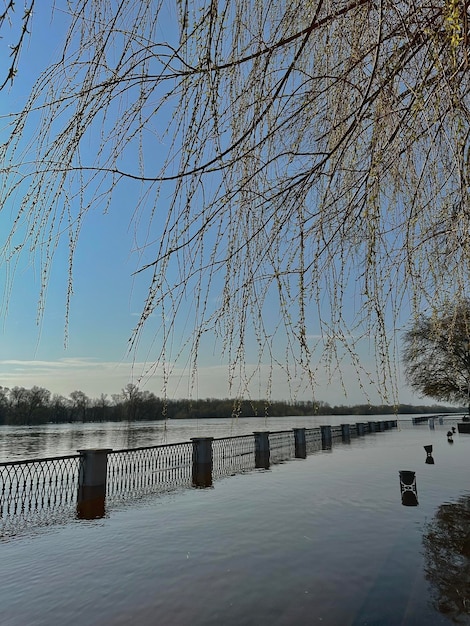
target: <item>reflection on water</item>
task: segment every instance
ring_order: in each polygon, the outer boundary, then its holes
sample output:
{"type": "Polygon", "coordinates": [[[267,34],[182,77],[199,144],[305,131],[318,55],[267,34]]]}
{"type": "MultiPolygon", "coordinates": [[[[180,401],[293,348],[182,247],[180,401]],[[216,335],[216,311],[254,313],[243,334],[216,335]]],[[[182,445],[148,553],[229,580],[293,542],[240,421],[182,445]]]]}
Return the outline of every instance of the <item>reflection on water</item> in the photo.
{"type": "Polygon", "coordinates": [[[465,618],[470,618],[470,495],[465,495],[454,502],[442,504],[438,509],[432,521],[427,525],[423,540],[425,552],[425,568],[426,578],[431,584],[433,603],[437,610],[453,619],[457,623],[466,623],[465,618]]]}
{"type": "MultiPolygon", "coordinates": [[[[470,495],[467,469],[470,452],[470,435],[455,434],[452,447],[447,442],[448,425],[431,430],[426,426],[370,434],[324,451],[319,441],[314,452],[265,469],[214,480],[212,489],[189,489],[172,495],[159,494],[113,509],[105,519],[90,521],[79,520],[37,531],[26,538],[10,539],[0,543],[0,560],[3,575],[0,590],[0,623],[10,626],[62,625],[113,626],[131,624],[181,626],[311,626],[318,623],[327,626],[423,626],[458,623],[469,624],[470,495]],[[402,468],[410,468],[419,489],[419,506],[403,507],[396,482],[402,468]],[[431,445],[436,464],[424,463],[422,447],[431,445]]],[[[250,422],[247,430],[281,430],[284,426],[255,426],[250,422]]],[[[128,447],[121,437],[109,444],[113,448],[128,447]]],[[[199,424],[199,430],[177,440],[207,434],[199,424]]],[[[84,447],[74,439],[74,449],[84,447]]],[[[171,438],[171,423],[166,434],[171,438]]]]}
{"type": "Polygon", "coordinates": [[[0,462],[76,454],[77,449],[102,448],[124,449],[189,441],[191,437],[202,436],[224,437],[251,433],[258,428],[278,430],[289,424],[286,428],[292,428],[296,424],[287,420],[269,421],[263,418],[241,419],[176,420],[128,423],[117,423],[113,422],[99,423],[49,424],[37,427],[24,427],[0,426],[0,462]]]}
{"type": "MultiPolygon", "coordinates": [[[[79,449],[92,448],[104,448],[123,449],[183,442],[188,441],[193,437],[224,437],[251,434],[255,431],[268,430],[276,431],[298,427],[314,428],[324,424],[356,423],[357,416],[320,416],[314,417],[270,418],[226,418],[183,420],[164,420],[130,423],[116,422],[96,423],[50,424],[32,427],[24,427],[0,426],[0,462],[30,459],[73,454],[79,449]]],[[[391,416],[377,416],[377,420],[387,419],[391,416]]]]}

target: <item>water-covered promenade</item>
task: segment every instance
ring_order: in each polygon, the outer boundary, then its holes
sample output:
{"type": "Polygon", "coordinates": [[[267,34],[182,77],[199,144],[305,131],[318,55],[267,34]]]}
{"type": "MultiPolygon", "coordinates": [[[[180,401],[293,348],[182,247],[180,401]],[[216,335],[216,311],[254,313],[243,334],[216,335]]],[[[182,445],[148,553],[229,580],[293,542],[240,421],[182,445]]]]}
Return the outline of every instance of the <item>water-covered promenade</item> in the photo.
{"type": "Polygon", "coordinates": [[[116,450],[105,448],[79,450],[78,454],[0,464],[0,535],[5,536],[15,535],[23,529],[36,525],[48,525],[72,518],[93,519],[101,517],[116,504],[156,493],[188,488],[207,488],[220,478],[258,469],[268,470],[271,465],[297,458],[304,458],[318,450],[327,450],[356,438],[388,430],[397,426],[397,420],[385,420],[336,425],[324,425],[314,428],[296,428],[274,432],[258,431],[248,435],[221,438],[195,437],[186,442],[116,450]]]}

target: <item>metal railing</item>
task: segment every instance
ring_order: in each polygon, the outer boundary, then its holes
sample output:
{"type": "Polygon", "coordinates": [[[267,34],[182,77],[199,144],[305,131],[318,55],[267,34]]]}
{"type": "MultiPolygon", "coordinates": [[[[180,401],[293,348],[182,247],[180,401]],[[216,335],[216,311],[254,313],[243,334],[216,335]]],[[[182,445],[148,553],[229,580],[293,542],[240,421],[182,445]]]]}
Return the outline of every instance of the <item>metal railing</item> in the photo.
{"type": "Polygon", "coordinates": [[[191,486],[191,476],[192,446],[191,442],[184,442],[150,447],[116,450],[109,453],[107,457],[107,467],[106,496],[109,501],[133,498],[159,491],[170,491],[183,486],[191,486]]]}
{"type": "Polygon", "coordinates": [[[30,513],[44,510],[48,511],[75,503],[76,498],[79,455],[72,455],[68,456],[24,461],[17,461],[7,464],[0,464],[0,519],[6,515],[16,515],[20,514],[26,516],[30,513]]]}
{"type": "Polygon", "coordinates": [[[241,473],[255,469],[255,441],[253,435],[245,435],[241,436],[214,439],[212,444],[213,460],[213,477],[216,479],[241,473]]]}
{"type": "MultiPolygon", "coordinates": [[[[260,468],[267,469],[273,464],[297,457],[302,458],[321,449],[329,449],[340,437],[345,441],[368,432],[374,432],[368,423],[336,426],[325,426],[309,429],[303,428],[274,432],[261,432],[241,436],[217,438],[196,438],[189,442],[118,450],[84,450],[75,455],[6,463],[0,463],[0,536],[14,535],[26,527],[53,523],[75,517],[100,517],[115,504],[149,495],[183,488],[211,486],[214,480],[260,468]]],[[[397,425],[391,421],[385,426],[377,426],[377,431],[397,425]]]]}
{"type": "Polygon", "coordinates": [[[295,456],[294,438],[294,434],[292,430],[288,431],[282,431],[269,433],[270,457],[270,462],[275,464],[276,463],[287,460],[295,456]]]}
{"type": "Polygon", "coordinates": [[[7,463],[0,464],[0,537],[14,535],[20,531],[33,526],[55,523],[62,521],[75,512],[77,499],[77,482],[80,455],[70,455],[66,456],[7,463]]]}

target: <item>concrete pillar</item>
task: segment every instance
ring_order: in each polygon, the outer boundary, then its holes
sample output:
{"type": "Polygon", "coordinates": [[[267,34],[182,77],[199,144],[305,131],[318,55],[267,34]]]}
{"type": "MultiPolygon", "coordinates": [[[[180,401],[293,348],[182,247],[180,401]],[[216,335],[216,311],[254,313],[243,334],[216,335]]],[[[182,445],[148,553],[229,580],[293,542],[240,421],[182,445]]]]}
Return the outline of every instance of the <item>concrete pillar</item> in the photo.
{"type": "Polygon", "coordinates": [[[301,458],[305,459],[307,457],[306,444],[305,428],[293,428],[294,433],[295,453],[295,458],[301,458]]]}
{"type": "Polygon", "coordinates": [[[212,480],[212,468],[213,462],[212,445],[213,437],[198,437],[194,438],[190,438],[193,444],[192,467],[192,483],[194,487],[203,488],[211,487],[213,483],[212,480]]]}
{"type": "Polygon", "coordinates": [[[356,428],[358,437],[359,436],[363,436],[365,433],[364,428],[364,424],[362,423],[356,423],[356,428]]]}
{"type": "Polygon", "coordinates": [[[322,449],[330,449],[332,445],[332,441],[331,426],[329,425],[321,425],[320,427],[321,431],[322,447],[322,449]]]}
{"type": "Polygon", "coordinates": [[[94,519],[103,517],[105,513],[106,485],[107,475],[107,458],[112,449],[104,448],[100,449],[94,449],[78,450],[80,455],[79,466],[79,479],[77,501],[77,517],[81,519],[94,519]]]}
{"type": "Polygon", "coordinates": [[[269,431],[257,431],[253,433],[255,438],[255,467],[263,469],[269,469],[270,465],[270,454],[269,431]]]}
{"type": "Polygon", "coordinates": [[[341,423],[342,438],[343,442],[349,442],[350,440],[350,425],[345,423],[343,423],[342,425],[341,423]]]}

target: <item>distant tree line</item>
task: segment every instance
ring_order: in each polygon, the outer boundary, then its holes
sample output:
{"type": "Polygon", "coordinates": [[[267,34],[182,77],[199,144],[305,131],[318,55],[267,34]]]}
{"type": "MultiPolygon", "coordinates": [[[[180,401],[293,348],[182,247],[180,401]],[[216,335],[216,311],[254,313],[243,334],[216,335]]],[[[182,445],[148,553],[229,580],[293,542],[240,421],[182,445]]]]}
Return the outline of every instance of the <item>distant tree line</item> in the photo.
{"type": "Polygon", "coordinates": [[[129,384],[118,394],[101,394],[99,398],[91,399],[83,392],[78,390],[71,392],[68,397],[52,393],[45,388],[34,386],[30,389],[16,386],[12,388],[0,387],[0,425],[31,425],[49,423],[121,421],[153,420],[164,419],[235,417],[337,415],[365,415],[426,413],[439,412],[454,412],[460,409],[438,406],[417,406],[400,404],[396,407],[383,405],[377,406],[365,404],[350,406],[345,405],[333,406],[321,401],[271,401],[261,400],[255,401],[211,398],[196,400],[180,399],[176,400],[159,398],[152,392],[140,389],[135,385],[129,384]]]}

